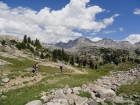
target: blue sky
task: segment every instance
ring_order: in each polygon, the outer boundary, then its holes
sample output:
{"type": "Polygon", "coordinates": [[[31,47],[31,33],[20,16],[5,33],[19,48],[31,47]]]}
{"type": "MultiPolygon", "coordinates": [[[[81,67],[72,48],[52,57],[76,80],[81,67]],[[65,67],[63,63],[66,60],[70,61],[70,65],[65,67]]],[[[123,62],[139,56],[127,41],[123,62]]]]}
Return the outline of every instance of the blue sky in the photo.
{"type": "Polygon", "coordinates": [[[70,40],[73,40],[79,37],[86,37],[94,41],[102,40],[100,39],[104,38],[108,38],[119,41],[124,40],[134,43],[140,41],[140,0],[0,0],[0,34],[7,35],[11,35],[20,39],[22,39],[25,34],[33,39],[38,38],[42,42],[49,43],[66,42],[70,40]]]}

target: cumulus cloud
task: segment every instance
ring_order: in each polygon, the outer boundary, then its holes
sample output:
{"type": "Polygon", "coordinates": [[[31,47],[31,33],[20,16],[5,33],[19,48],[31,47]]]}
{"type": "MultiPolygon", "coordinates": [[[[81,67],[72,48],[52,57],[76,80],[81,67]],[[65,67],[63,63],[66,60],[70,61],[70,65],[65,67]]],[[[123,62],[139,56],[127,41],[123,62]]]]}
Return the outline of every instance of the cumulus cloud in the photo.
{"type": "Polygon", "coordinates": [[[124,41],[128,41],[133,44],[135,44],[135,43],[140,41],[140,34],[133,34],[129,35],[126,39],[125,37],[124,41]]]}
{"type": "Polygon", "coordinates": [[[69,4],[68,4],[60,10],[51,10],[50,8],[46,7],[43,8],[39,11],[35,11],[29,8],[18,7],[16,8],[11,8],[6,4],[2,2],[0,2],[0,34],[5,34],[12,35],[21,39],[25,34],[33,39],[38,38],[41,42],[50,43],[56,43],[60,41],[66,42],[70,39],[74,39],[78,37],[82,36],[82,33],[73,31],[73,29],[83,30],[88,31],[93,31],[93,33],[99,32],[101,29],[105,28],[110,25],[113,24],[114,20],[115,17],[119,16],[119,14],[115,14],[109,18],[104,18],[103,20],[99,21],[95,18],[96,14],[100,13],[105,11],[106,10],[98,6],[85,6],[88,4],[89,0],[71,0],[69,4]]]}
{"type": "Polygon", "coordinates": [[[103,39],[104,38],[95,37],[93,38],[89,38],[94,42],[96,42],[103,39]]]}
{"type": "Polygon", "coordinates": [[[134,12],[133,13],[137,15],[140,15],[140,9],[138,8],[134,9],[134,12]]]}
{"type": "Polygon", "coordinates": [[[107,30],[102,32],[105,34],[108,34],[116,32],[115,30],[107,30]]]}
{"type": "Polygon", "coordinates": [[[119,29],[122,33],[124,29],[123,28],[119,28],[119,29]]]}

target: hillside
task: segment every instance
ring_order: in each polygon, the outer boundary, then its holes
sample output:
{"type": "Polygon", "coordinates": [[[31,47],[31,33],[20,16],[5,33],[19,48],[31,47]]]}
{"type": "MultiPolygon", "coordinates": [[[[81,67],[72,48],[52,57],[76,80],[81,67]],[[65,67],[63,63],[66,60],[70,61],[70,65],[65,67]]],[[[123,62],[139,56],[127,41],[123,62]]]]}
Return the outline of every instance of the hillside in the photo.
{"type": "MultiPolygon", "coordinates": [[[[46,49],[41,46],[32,44],[25,40],[27,37],[20,42],[15,41],[11,41],[7,39],[8,44],[1,40],[0,51],[0,63],[1,67],[0,72],[1,76],[0,77],[0,104],[5,105],[49,105],[47,104],[57,105],[55,104],[62,105],[74,104],[78,105],[83,103],[86,104],[94,103],[95,105],[102,104],[116,103],[116,105],[127,103],[136,104],[140,101],[139,82],[140,73],[139,68],[137,65],[137,59],[132,57],[140,57],[134,53],[132,55],[126,50],[120,50],[95,46],[93,47],[83,47],[76,53],[67,53],[61,49],[53,50],[46,49]],[[134,89],[139,91],[133,91],[126,93],[123,89],[119,90],[120,86],[126,86],[127,91],[131,91],[127,87],[127,85],[133,86],[136,85],[134,89]],[[39,62],[39,74],[35,74],[31,71],[33,70],[32,66],[35,62],[39,62]],[[120,58],[122,62],[115,63],[117,62],[111,59],[120,58]],[[64,67],[63,72],[60,72],[59,66],[61,65],[65,66],[64,67]],[[97,65],[97,68],[90,63],[92,57],[94,61],[92,63],[97,65]],[[70,56],[68,63],[65,58],[68,54],[70,56]],[[81,62],[76,60],[76,57],[83,58],[81,62]],[[74,59],[74,65],[70,62],[73,57],[74,59]],[[46,58],[46,54],[50,54],[50,56],[46,58]],[[137,100],[132,97],[138,96],[137,100]],[[127,98],[124,96],[131,97],[133,98],[127,98]],[[22,47],[16,46],[18,45],[22,45],[22,47]],[[56,57],[55,53],[59,53],[56,57]],[[30,47],[26,45],[30,44],[30,47]],[[66,56],[62,56],[63,53],[66,56]],[[125,57],[130,59],[124,59],[125,57]],[[61,51],[63,52],[61,55],[61,51]],[[87,63],[85,64],[85,60],[87,63]],[[104,64],[100,64],[104,62],[104,64]],[[123,96],[120,94],[124,94],[123,96]],[[42,55],[43,53],[43,59],[42,55]]],[[[86,40],[80,39],[84,42],[86,40]]]]}

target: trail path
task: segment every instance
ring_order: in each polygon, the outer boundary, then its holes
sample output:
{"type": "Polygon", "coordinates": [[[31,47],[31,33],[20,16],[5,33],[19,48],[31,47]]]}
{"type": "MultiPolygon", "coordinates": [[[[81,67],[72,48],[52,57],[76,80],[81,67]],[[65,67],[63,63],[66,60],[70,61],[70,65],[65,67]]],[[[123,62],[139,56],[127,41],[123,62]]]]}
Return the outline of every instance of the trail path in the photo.
{"type": "Polygon", "coordinates": [[[43,77],[41,74],[38,74],[32,77],[24,77],[24,78],[20,76],[15,78],[16,79],[11,79],[8,83],[4,83],[4,86],[0,88],[0,92],[4,91],[8,91],[12,89],[15,89],[27,86],[29,86],[33,85],[41,80],[43,77]]]}
{"type": "Polygon", "coordinates": [[[62,64],[64,67],[64,69],[69,69],[75,71],[72,73],[77,74],[84,74],[88,73],[84,70],[85,71],[81,71],[69,65],[63,64],[65,63],[61,63],[47,62],[43,62],[39,63],[39,65],[48,66],[59,68],[62,64]]]}

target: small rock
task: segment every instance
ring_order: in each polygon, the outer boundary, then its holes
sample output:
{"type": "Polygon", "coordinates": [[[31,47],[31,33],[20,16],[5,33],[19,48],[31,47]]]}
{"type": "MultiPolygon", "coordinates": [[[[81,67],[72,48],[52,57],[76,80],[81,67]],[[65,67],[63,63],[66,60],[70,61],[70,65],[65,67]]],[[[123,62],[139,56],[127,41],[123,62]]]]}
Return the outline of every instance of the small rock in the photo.
{"type": "Polygon", "coordinates": [[[68,99],[68,103],[71,105],[71,104],[75,104],[74,103],[73,99],[68,99]]]}
{"type": "Polygon", "coordinates": [[[95,101],[92,101],[88,102],[88,105],[97,105],[99,104],[95,101]]]}
{"type": "Polygon", "coordinates": [[[0,83],[0,86],[4,86],[4,83],[0,83]]]}
{"type": "Polygon", "coordinates": [[[83,97],[78,97],[77,101],[76,99],[75,101],[75,105],[84,105],[88,100],[89,99],[85,97],[81,98],[83,97]]]}
{"type": "Polygon", "coordinates": [[[10,79],[8,78],[4,78],[3,77],[2,82],[7,83],[8,83],[10,79]]]}

